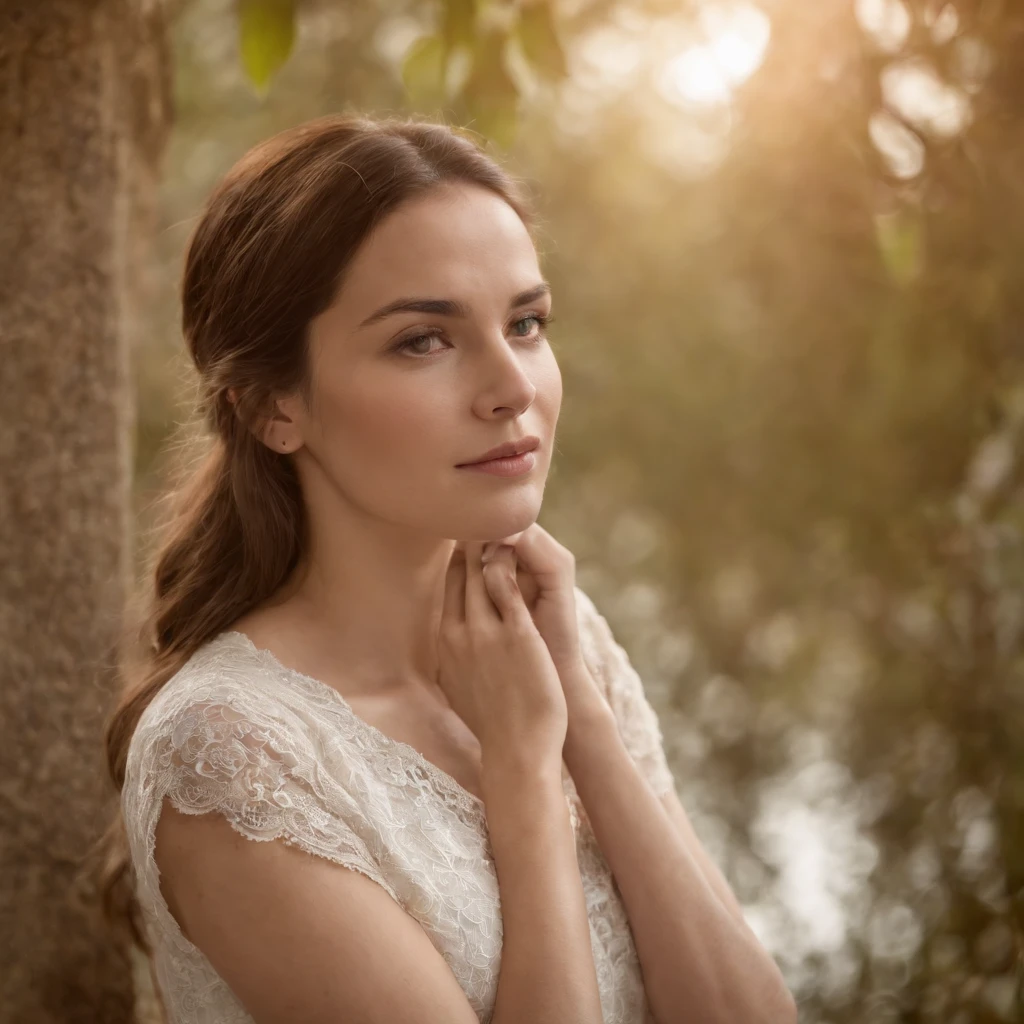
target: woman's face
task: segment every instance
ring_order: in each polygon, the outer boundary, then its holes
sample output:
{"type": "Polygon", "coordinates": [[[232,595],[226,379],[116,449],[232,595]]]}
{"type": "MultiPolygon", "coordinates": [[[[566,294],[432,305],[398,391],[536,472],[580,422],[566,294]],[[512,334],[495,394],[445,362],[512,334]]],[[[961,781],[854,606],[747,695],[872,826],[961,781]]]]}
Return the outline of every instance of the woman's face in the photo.
{"type": "Polygon", "coordinates": [[[355,255],[335,303],[312,323],[310,331],[313,407],[307,412],[296,396],[278,402],[287,419],[273,423],[269,447],[294,451],[307,500],[338,494],[359,512],[436,537],[463,539],[495,539],[521,532],[538,518],[550,462],[562,392],[560,370],[538,318],[550,314],[551,304],[530,235],[514,210],[496,195],[478,186],[448,186],[404,204],[384,219],[355,255]],[[499,444],[531,435],[540,439],[533,468],[520,476],[504,477],[460,468],[499,444]],[[400,302],[420,308],[388,309],[400,302]]]}

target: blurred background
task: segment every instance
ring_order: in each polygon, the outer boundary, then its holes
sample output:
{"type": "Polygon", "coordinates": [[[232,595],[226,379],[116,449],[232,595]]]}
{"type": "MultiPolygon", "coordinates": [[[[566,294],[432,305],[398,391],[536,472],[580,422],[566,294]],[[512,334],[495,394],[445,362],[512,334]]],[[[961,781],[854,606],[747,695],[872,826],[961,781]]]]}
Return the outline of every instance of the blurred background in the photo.
{"type": "MultiPolygon", "coordinates": [[[[143,539],[153,499],[165,487],[169,433],[191,414],[192,382],[179,334],[177,291],[184,245],[206,193],[245,149],[278,130],[330,111],[420,115],[475,129],[504,164],[529,181],[540,208],[542,265],[555,293],[552,338],[566,393],[541,523],[576,553],[579,578],[631,656],[658,713],[682,802],[798,999],[804,1024],[992,1024],[1024,1020],[1024,485],[1020,456],[1024,403],[1024,13],[1016,0],[539,0],[391,0],[343,5],[331,0],[189,0],[164,7],[166,109],[137,195],[150,197],[147,258],[130,269],[133,536],[143,539]]],[[[136,572],[146,551],[134,541],[136,572]]]]}

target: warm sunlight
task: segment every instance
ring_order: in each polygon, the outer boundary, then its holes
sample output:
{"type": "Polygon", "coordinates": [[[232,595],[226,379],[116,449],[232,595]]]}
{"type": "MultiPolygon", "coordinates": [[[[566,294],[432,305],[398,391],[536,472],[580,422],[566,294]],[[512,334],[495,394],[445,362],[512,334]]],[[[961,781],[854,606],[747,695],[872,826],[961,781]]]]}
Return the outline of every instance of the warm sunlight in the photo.
{"type": "Polygon", "coordinates": [[[674,101],[689,104],[712,105],[728,102],[734,87],[747,79],[761,64],[770,36],[770,20],[764,12],[750,4],[729,5],[717,4],[704,10],[698,21],[704,41],[691,46],[669,62],[664,73],[664,89],[667,96],[674,101]]]}

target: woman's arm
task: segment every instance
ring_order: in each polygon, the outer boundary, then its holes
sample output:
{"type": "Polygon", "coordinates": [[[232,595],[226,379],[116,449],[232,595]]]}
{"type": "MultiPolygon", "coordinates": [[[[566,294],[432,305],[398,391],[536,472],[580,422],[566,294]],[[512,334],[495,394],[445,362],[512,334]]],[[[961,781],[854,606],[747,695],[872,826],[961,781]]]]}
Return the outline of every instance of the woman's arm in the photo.
{"type": "MultiPolygon", "coordinates": [[[[259,1024],[334,1024],[345,1019],[371,1024],[469,1024],[478,1020],[453,974],[424,931],[378,883],[358,872],[278,841],[254,842],[237,834],[220,814],[181,814],[168,801],[158,821],[155,853],[165,897],[185,936],[200,948],[259,1024]]],[[[584,899],[569,814],[559,775],[514,770],[484,768],[482,782],[502,901],[503,948],[492,1024],[600,1024],[602,1017],[584,899]]]]}
{"type": "Polygon", "coordinates": [[[479,1024],[477,1016],[451,970],[422,928],[379,883],[362,873],[279,840],[257,842],[238,834],[220,813],[181,814],[167,802],[157,824],[155,857],[160,871],[162,892],[184,935],[202,951],[257,1024],[337,1024],[341,1021],[358,1021],[362,1024],[479,1024]]]}
{"type": "MultiPolygon", "coordinates": [[[[155,811],[154,872],[147,867],[184,935],[200,949],[256,1022],[267,1024],[301,1021],[305,1024],[472,1024],[479,1013],[422,923],[404,909],[399,893],[367,839],[376,831],[352,800],[343,799],[333,774],[321,768],[315,734],[284,703],[268,703],[261,687],[246,685],[241,675],[237,684],[225,677],[154,721],[135,749],[141,752],[122,800],[139,864],[151,853],[138,828],[155,811]]],[[[524,1021],[600,1024],[601,1010],[584,897],[567,803],[562,786],[562,757],[523,757],[523,746],[509,744],[507,751],[484,753],[481,779],[504,919],[503,949],[492,1020],[502,1024],[524,1021]]]]}
{"type": "Polygon", "coordinates": [[[670,800],[661,801],[638,770],[620,736],[613,712],[598,694],[585,662],[568,671],[586,674],[567,682],[578,692],[594,691],[595,699],[584,708],[578,703],[571,714],[564,756],[600,846],[613,873],[627,911],[642,970],[648,1001],[659,1024],[796,1024],[796,1006],[777,967],[743,919],[741,910],[682,814],[683,829],[672,821],[670,800]]]}
{"type": "Polygon", "coordinates": [[[493,1024],[601,1024],[602,1015],[585,902],[568,808],[559,772],[545,775],[528,767],[519,772],[501,766],[492,770],[484,763],[481,780],[487,811],[488,827],[500,888],[503,924],[502,959],[493,1024]]]}

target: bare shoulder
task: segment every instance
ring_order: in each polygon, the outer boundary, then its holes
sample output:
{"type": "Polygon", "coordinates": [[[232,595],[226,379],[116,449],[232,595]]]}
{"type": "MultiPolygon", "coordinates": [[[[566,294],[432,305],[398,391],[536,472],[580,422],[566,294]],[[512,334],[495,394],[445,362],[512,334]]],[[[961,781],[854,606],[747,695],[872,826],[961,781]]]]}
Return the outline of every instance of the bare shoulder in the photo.
{"type": "Polygon", "coordinates": [[[420,926],[381,885],[363,873],[279,840],[255,841],[237,832],[223,815],[213,812],[197,815],[181,813],[165,798],[156,829],[155,857],[160,874],[162,892],[184,935],[206,955],[258,1024],[282,1024],[300,1019],[309,1024],[333,1024],[342,1019],[398,1024],[477,1024],[477,1017],[451,971],[420,926]],[[394,963],[402,963],[403,970],[396,975],[394,963]]]}

